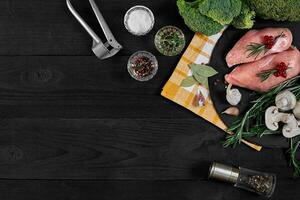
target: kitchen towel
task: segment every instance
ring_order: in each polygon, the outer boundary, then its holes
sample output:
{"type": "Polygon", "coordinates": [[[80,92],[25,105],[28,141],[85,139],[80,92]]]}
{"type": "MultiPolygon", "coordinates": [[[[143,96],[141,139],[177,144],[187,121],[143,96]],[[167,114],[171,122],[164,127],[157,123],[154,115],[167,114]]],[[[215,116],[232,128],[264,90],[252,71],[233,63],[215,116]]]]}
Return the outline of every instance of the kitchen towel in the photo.
{"type": "Polygon", "coordinates": [[[163,88],[161,95],[192,111],[193,112],[203,118],[220,128],[224,130],[227,128],[219,116],[215,109],[209,94],[209,89],[201,85],[197,84],[190,87],[186,88],[180,86],[183,79],[192,74],[189,65],[193,63],[200,64],[205,64],[209,63],[212,52],[218,40],[221,36],[223,31],[213,36],[206,36],[200,33],[196,33],[180,60],[172,75],[168,81],[163,88]],[[203,105],[197,106],[194,103],[197,93],[201,93],[205,99],[203,105]]]}
{"type": "MultiPolygon", "coordinates": [[[[213,50],[218,40],[219,40],[226,28],[226,26],[222,31],[216,34],[209,37],[200,33],[196,33],[191,42],[184,53],[170,78],[165,85],[162,90],[161,95],[182,106],[186,108],[223,130],[226,131],[227,127],[221,119],[215,109],[209,93],[209,89],[202,85],[196,84],[190,87],[186,88],[181,86],[181,82],[188,76],[192,75],[189,65],[193,63],[200,64],[205,64],[209,63],[213,50]],[[201,105],[195,105],[195,100],[197,95],[201,94],[201,98],[203,102],[201,105]]],[[[242,142],[255,150],[260,151],[262,147],[242,139],[242,142]]]]}

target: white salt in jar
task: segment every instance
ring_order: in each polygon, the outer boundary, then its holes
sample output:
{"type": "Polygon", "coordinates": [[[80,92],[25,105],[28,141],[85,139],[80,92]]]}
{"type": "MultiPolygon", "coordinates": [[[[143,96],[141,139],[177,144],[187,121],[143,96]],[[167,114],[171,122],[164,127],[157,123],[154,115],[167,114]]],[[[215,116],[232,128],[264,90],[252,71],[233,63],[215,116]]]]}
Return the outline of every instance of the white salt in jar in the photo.
{"type": "Polygon", "coordinates": [[[138,5],[131,8],[126,12],[124,19],[124,24],[127,30],[134,35],[140,36],[145,35],[151,31],[154,25],[155,20],[152,11],[148,8],[147,7],[138,5]]]}

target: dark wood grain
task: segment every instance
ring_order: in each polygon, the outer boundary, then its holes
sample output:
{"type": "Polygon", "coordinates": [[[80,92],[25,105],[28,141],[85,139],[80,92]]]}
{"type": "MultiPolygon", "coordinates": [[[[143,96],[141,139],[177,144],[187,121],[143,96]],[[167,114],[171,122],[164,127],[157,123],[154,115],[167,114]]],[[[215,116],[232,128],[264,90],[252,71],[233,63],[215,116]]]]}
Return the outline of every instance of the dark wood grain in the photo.
{"type": "MultiPolygon", "coordinates": [[[[36,0],[30,0],[24,5],[21,0],[1,0],[0,7],[3,11],[0,15],[0,22],[1,26],[0,33],[1,38],[0,43],[0,55],[92,55],[91,48],[92,40],[67,9],[65,0],[42,1],[36,0]]],[[[153,42],[156,31],[163,26],[173,24],[183,29],[189,36],[193,34],[188,31],[179,15],[175,4],[176,0],[153,1],[145,0],[132,0],[128,1],[112,0],[98,0],[97,3],[118,41],[124,46],[124,50],[120,51],[120,55],[128,55],[142,48],[149,51],[156,52],[153,42]],[[154,28],[149,35],[142,37],[136,37],[127,32],[123,24],[124,15],[129,8],[138,4],[147,6],[153,10],[156,20],[154,28]]],[[[101,29],[87,1],[72,0],[73,4],[80,13],[93,28],[101,36],[101,29]]]]}
{"type": "MultiPolygon", "coordinates": [[[[129,199],[181,199],[223,199],[257,199],[256,195],[235,189],[230,185],[207,180],[208,163],[215,161],[276,173],[278,177],[278,186],[273,199],[298,199],[299,181],[292,181],[292,172],[286,161],[285,152],[281,148],[265,149],[258,153],[244,146],[233,149],[224,149],[220,142],[224,136],[223,132],[185,109],[159,96],[162,87],[174,69],[179,57],[162,57],[154,48],[153,41],[156,31],[164,25],[175,25],[184,30],[188,43],[194,34],[187,29],[177,11],[175,0],[150,1],[146,0],[96,0],[104,16],[117,39],[125,47],[115,57],[104,61],[97,60],[91,51],[91,39],[68,11],[64,0],[41,1],[37,0],[1,0],[0,5],[0,183],[0,199],[6,200],[31,199],[129,199]],[[140,83],[133,80],[126,71],[126,65],[129,55],[138,50],[149,50],[157,56],[159,63],[159,71],[154,79],[145,83],[140,83]],[[152,9],[156,18],[154,30],[144,37],[136,37],[129,34],[123,26],[123,16],[130,7],[137,4],[145,5],[152,9]]],[[[73,0],[74,5],[102,38],[103,36],[87,1],[73,0]]]]}
{"type": "Polygon", "coordinates": [[[271,171],[283,177],[291,176],[291,171],[287,166],[285,158],[281,149],[265,150],[259,153],[242,146],[237,149],[224,149],[219,141],[224,137],[222,133],[206,123],[202,123],[197,119],[191,120],[151,119],[91,119],[87,120],[83,119],[55,119],[10,119],[1,121],[0,160],[0,177],[4,178],[21,179],[135,179],[160,180],[187,179],[206,179],[209,163],[215,161],[224,162],[230,164],[246,166],[255,169],[271,171]]]}
{"type": "MultiPolygon", "coordinates": [[[[251,193],[236,189],[230,185],[228,185],[218,182],[213,182],[205,180],[193,181],[109,181],[74,181],[70,180],[58,181],[39,181],[35,180],[25,181],[19,181],[11,180],[9,181],[0,181],[0,198],[7,200],[38,200],[42,199],[47,200],[63,200],[67,199],[78,200],[109,200],[113,199],[126,200],[162,200],[169,199],[192,200],[204,199],[207,200],[229,200],[236,199],[259,200],[263,200],[266,199],[251,193]]],[[[300,182],[287,179],[283,179],[278,185],[272,200],[298,200],[297,192],[300,182]]]]}

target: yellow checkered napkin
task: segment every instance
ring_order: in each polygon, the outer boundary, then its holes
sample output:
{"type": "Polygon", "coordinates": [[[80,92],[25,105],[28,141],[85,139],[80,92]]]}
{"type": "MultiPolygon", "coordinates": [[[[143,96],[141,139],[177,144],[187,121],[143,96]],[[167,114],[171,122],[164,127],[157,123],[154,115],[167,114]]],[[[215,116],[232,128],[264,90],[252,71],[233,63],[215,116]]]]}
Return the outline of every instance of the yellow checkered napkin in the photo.
{"type": "Polygon", "coordinates": [[[220,128],[224,130],[227,128],[220,118],[214,107],[209,94],[209,90],[201,85],[195,85],[188,88],[181,87],[180,85],[183,79],[192,74],[188,65],[194,63],[200,64],[209,62],[212,52],[218,40],[222,36],[223,31],[215,35],[208,37],[200,33],[196,33],[187,49],[180,60],[175,70],[170,78],[163,88],[161,95],[181,105],[195,113],[220,128]],[[194,101],[196,94],[200,91],[205,98],[205,102],[203,106],[195,106],[194,101]]]}

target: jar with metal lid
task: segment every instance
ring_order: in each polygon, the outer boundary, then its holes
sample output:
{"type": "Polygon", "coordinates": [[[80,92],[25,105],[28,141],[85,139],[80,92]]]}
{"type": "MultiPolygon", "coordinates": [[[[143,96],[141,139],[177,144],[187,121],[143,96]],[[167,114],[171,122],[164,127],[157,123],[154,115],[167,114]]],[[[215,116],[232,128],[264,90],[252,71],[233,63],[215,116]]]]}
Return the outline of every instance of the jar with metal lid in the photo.
{"type": "Polygon", "coordinates": [[[235,187],[244,189],[258,194],[264,196],[268,198],[271,197],[274,192],[276,185],[276,176],[277,175],[268,173],[256,171],[240,167],[237,168],[225,165],[218,163],[213,163],[210,168],[209,173],[209,178],[223,181],[231,183],[233,183],[235,187]]]}

